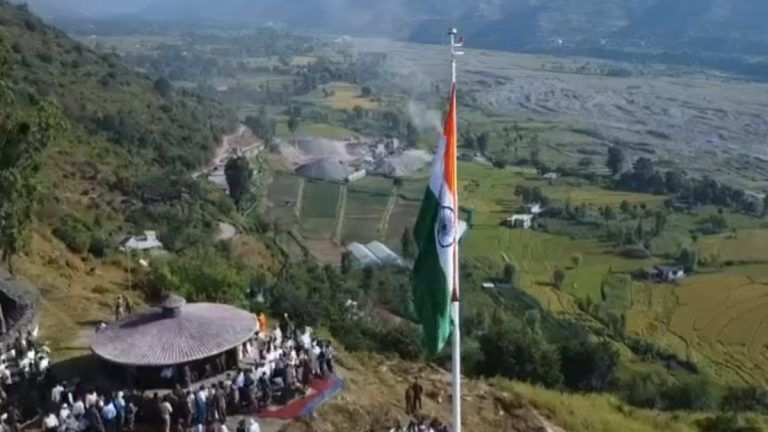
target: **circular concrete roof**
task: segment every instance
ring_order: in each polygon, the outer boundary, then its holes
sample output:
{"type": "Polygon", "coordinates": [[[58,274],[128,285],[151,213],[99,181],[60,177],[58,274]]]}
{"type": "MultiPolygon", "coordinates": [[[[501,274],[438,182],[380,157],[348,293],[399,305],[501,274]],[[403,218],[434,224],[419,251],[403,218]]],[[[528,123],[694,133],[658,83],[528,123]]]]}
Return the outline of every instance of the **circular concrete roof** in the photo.
{"type": "Polygon", "coordinates": [[[107,361],[128,366],[164,366],[175,365],[205,358],[216,355],[234,348],[248,340],[256,331],[256,318],[253,314],[229,305],[208,303],[185,303],[174,298],[169,306],[154,308],[132,315],[110,325],[96,333],[91,348],[95,355],[107,361]]]}

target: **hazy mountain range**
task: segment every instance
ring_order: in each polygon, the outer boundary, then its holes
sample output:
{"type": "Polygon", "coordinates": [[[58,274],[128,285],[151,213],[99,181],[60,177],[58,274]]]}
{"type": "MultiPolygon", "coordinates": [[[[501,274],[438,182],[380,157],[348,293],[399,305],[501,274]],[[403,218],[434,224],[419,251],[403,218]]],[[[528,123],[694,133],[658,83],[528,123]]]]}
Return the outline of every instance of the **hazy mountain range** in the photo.
{"type": "Polygon", "coordinates": [[[378,34],[402,39],[431,42],[440,40],[449,24],[460,26],[474,46],[505,49],[523,49],[547,47],[567,47],[632,46],[669,49],[692,49],[727,53],[740,52],[768,54],[768,1],[763,0],[376,0],[37,0],[29,0],[34,8],[49,17],[120,17],[144,20],[195,23],[203,22],[264,24],[270,22],[335,33],[378,34]]]}

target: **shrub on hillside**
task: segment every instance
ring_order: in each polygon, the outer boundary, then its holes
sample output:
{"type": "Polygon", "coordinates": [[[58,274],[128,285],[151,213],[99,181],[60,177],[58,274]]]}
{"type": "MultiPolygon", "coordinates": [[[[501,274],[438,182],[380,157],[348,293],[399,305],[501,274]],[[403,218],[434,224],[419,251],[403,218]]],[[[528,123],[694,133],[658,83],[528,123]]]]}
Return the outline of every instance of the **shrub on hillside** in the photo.
{"type": "Polygon", "coordinates": [[[246,295],[247,289],[256,276],[251,270],[229,260],[212,249],[200,249],[187,252],[162,263],[153,263],[152,271],[144,287],[149,298],[157,298],[164,292],[173,292],[181,295],[191,302],[219,302],[242,306],[246,306],[246,295]]]}
{"type": "Polygon", "coordinates": [[[91,241],[91,234],[88,228],[79,221],[71,217],[66,217],[61,220],[60,224],[53,229],[53,235],[60,240],[74,253],[81,254],[88,251],[91,241]]]}
{"type": "Polygon", "coordinates": [[[608,342],[597,343],[586,340],[572,342],[561,346],[559,350],[560,362],[560,369],[566,388],[581,391],[605,391],[617,387],[617,374],[619,362],[619,352],[608,342]]]}
{"type": "Polygon", "coordinates": [[[723,397],[721,405],[722,410],[730,412],[753,412],[768,413],[768,390],[755,386],[746,386],[744,387],[733,387],[728,389],[723,397]]]}
{"type": "Polygon", "coordinates": [[[418,360],[423,355],[422,342],[423,335],[418,328],[407,324],[403,324],[389,329],[382,329],[376,332],[377,344],[380,350],[382,351],[395,353],[405,360],[411,361],[418,360]]]}
{"type": "Polygon", "coordinates": [[[760,426],[746,425],[742,424],[738,416],[731,414],[720,414],[714,417],[707,417],[696,422],[698,429],[702,432],[760,432],[763,430],[760,426]]]}
{"type": "Polygon", "coordinates": [[[650,258],[650,254],[646,248],[641,245],[633,245],[625,247],[621,250],[620,254],[624,257],[632,259],[645,259],[650,258]]]}
{"type": "Polygon", "coordinates": [[[93,257],[98,258],[104,258],[109,248],[109,244],[105,238],[99,235],[92,235],[90,241],[90,243],[88,247],[88,251],[93,257]]]}
{"type": "Polygon", "coordinates": [[[662,391],[661,396],[663,400],[663,408],[669,410],[685,410],[706,411],[711,410],[718,406],[718,396],[711,381],[701,375],[697,377],[684,378],[668,386],[662,391]]]}
{"type": "Polygon", "coordinates": [[[648,372],[648,373],[633,374],[628,380],[622,383],[622,394],[627,403],[636,407],[650,409],[655,409],[659,408],[663,405],[661,395],[662,390],[665,386],[663,378],[657,374],[648,372]]]}
{"type": "Polygon", "coordinates": [[[479,338],[480,348],[483,355],[483,359],[479,368],[482,374],[490,376],[498,375],[508,378],[555,387],[559,386],[563,380],[560,370],[560,360],[557,349],[546,341],[542,335],[535,333],[524,327],[507,323],[493,327],[479,338]]]}

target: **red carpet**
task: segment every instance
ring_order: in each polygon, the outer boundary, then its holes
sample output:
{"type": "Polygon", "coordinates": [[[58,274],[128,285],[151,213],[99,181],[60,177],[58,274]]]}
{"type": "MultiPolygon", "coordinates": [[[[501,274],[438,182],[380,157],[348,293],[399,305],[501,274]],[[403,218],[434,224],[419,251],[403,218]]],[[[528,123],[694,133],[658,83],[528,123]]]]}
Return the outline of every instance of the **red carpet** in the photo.
{"type": "Polygon", "coordinates": [[[343,382],[334,375],[331,375],[322,380],[315,380],[309,385],[313,392],[305,397],[300,399],[296,399],[281,407],[270,407],[256,416],[263,418],[275,418],[285,420],[309,416],[316,409],[321,405],[339,392],[343,386],[343,382]]]}

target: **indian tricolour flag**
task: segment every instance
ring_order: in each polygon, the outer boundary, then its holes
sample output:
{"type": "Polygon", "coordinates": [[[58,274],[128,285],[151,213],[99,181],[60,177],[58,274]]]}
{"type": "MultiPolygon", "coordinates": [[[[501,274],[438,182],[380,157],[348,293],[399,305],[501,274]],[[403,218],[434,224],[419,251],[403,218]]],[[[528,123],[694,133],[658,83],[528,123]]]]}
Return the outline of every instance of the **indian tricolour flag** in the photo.
{"type": "Polygon", "coordinates": [[[449,107],[445,121],[443,135],[439,141],[438,150],[432,165],[429,184],[425,193],[414,231],[415,240],[419,248],[419,253],[414,266],[412,277],[414,302],[417,315],[423,327],[427,351],[432,355],[436,355],[444,346],[450,334],[451,326],[450,305],[452,300],[458,301],[457,263],[458,259],[457,231],[458,223],[456,90],[455,84],[451,91],[449,107]]]}

